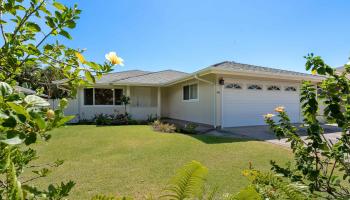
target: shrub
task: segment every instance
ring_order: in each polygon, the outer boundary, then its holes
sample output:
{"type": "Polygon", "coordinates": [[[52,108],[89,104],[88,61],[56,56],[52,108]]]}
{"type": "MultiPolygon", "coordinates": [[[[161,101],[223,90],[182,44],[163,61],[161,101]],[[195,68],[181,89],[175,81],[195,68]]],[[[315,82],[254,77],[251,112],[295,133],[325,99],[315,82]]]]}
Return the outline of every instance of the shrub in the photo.
{"type": "Polygon", "coordinates": [[[166,123],[163,123],[159,120],[157,120],[153,122],[152,125],[154,131],[162,132],[167,133],[173,133],[177,130],[176,129],[175,125],[166,123]]]}
{"type": "MultiPolygon", "coordinates": [[[[292,184],[302,184],[306,186],[309,193],[319,199],[350,199],[349,185],[350,179],[350,164],[349,160],[350,152],[350,137],[349,133],[350,127],[350,83],[349,79],[350,67],[350,63],[344,66],[345,72],[338,72],[327,64],[318,56],[311,54],[307,56],[306,69],[325,77],[325,78],[319,86],[322,90],[321,94],[317,92],[317,87],[312,83],[308,81],[304,82],[300,92],[304,125],[307,134],[306,138],[302,138],[299,134],[298,128],[292,124],[288,114],[282,106],[275,109],[276,118],[274,114],[265,114],[265,121],[278,138],[287,138],[294,155],[294,162],[286,167],[279,166],[276,162],[271,161],[273,173],[281,175],[292,184]],[[325,130],[318,118],[319,110],[319,106],[321,103],[325,105],[324,115],[327,120],[337,125],[341,130],[341,135],[337,141],[333,142],[327,139],[325,135],[325,130]]],[[[269,185],[261,181],[260,185],[269,185]]]]}
{"type": "Polygon", "coordinates": [[[147,116],[147,122],[150,123],[151,123],[157,120],[158,119],[157,115],[155,115],[151,114],[147,116]]]}
{"type": "Polygon", "coordinates": [[[193,123],[188,123],[188,125],[187,123],[183,129],[181,129],[179,130],[183,133],[190,134],[197,134],[197,130],[195,129],[199,126],[197,124],[193,123]]]}
{"type": "Polygon", "coordinates": [[[99,113],[101,114],[96,114],[93,120],[96,124],[97,125],[111,125],[111,124],[113,120],[113,116],[107,114],[99,113]]]}

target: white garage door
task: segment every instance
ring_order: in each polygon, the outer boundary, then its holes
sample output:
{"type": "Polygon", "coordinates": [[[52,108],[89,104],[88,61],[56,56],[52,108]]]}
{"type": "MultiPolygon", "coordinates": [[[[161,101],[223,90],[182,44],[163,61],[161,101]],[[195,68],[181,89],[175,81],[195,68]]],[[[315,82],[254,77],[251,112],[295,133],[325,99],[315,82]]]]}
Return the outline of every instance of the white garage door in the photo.
{"type": "Polygon", "coordinates": [[[264,121],[263,115],[274,112],[274,108],[278,106],[284,106],[293,123],[300,122],[300,113],[299,92],[297,85],[262,82],[257,83],[255,82],[235,82],[227,83],[226,80],[223,92],[223,99],[222,126],[225,127],[246,126],[259,125],[266,125],[264,121]]]}

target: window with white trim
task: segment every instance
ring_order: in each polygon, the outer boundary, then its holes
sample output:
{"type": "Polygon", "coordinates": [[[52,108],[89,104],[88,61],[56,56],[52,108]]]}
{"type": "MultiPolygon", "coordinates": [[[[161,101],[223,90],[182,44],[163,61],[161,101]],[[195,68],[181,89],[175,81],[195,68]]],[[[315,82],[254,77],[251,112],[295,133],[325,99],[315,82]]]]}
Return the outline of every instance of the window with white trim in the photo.
{"type": "Polygon", "coordinates": [[[254,84],[253,85],[249,85],[248,88],[250,90],[262,90],[262,86],[261,86],[254,84]]]}
{"type": "Polygon", "coordinates": [[[236,83],[232,83],[234,84],[230,84],[226,85],[226,88],[231,89],[242,89],[241,85],[236,83]]]}
{"type": "Polygon", "coordinates": [[[197,100],[198,98],[198,84],[189,84],[191,85],[187,85],[183,86],[183,100],[187,101],[190,100],[197,100]]]}
{"type": "Polygon", "coordinates": [[[289,86],[285,88],[285,91],[290,91],[294,92],[298,90],[296,88],[292,86],[289,86]]]}
{"type": "Polygon", "coordinates": [[[93,98],[94,93],[93,88],[85,88],[84,91],[84,105],[93,105],[93,101],[95,100],[93,100],[94,96],[93,98]]]}
{"type": "Polygon", "coordinates": [[[96,88],[85,88],[84,91],[84,105],[122,105],[121,99],[123,95],[123,89],[114,89],[96,88]]]}
{"type": "Polygon", "coordinates": [[[272,91],[280,91],[280,87],[276,86],[277,85],[272,85],[268,87],[267,90],[272,91]]]}

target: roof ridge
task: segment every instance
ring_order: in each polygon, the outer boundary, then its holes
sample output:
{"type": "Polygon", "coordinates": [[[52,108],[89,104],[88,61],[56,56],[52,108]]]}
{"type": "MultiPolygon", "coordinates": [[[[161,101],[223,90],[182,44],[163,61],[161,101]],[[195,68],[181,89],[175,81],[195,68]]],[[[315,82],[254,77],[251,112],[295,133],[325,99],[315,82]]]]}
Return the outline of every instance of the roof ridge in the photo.
{"type": "Polygon", "coordinates": [[[116,71],[110,72],[104,75],[114,74],[119,73],[130,72],[137,71],[144,72],[148,72],[150,71],[145,71],[137,69],[133,70],[132,68],[131,70],[121,71],[116,71]]]}
{"type": "Polygon", "coordinates": [[[165,69],[167,70],[162,70],[155,72],[158,73],[168,71],[178,72],[186,74],[189,74],[187,73],[182,71],[171,69],[165,69]]]}

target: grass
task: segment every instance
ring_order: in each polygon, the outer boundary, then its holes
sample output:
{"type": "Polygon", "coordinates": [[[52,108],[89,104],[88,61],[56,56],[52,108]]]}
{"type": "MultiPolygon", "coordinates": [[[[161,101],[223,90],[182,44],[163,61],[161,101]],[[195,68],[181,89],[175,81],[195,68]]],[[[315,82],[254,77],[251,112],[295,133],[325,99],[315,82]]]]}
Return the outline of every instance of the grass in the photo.
{"type": "Polygon", "coordinates": [[[35,146],[40,157],[35,163],[44,163],[53,161],[57,159],[64,159],[66,163],[53,171],[48,177],[36,180],[35,184],[46,187],[48,183],[58,183],[63,180],[72,180],[77,183],[71,193],[70,199],[87,199],[96,194],[115,194],[132,196],[138,199],[147,194],[159,194],[169,178],[173,176],[177,169],[193,159],[199,161],[209,168],[208,184],[219,187],[221,192],[237,192],[249,182],[241,174],[242,170],[248,168],[250,161],[256,169],[266,170],[270,169],[269,160],[273,159],[280,163],[284,163],[291,158],[291,154],[288,150],[275,145],[262,142],[206,136],[193,136],[181,134],[170,134],[154,132],[149,126],[112,126],[98,127],[90,125],[77,125],[58,129],[52,131],[52,139],[47,143],[41,143],[35,146]]]}

